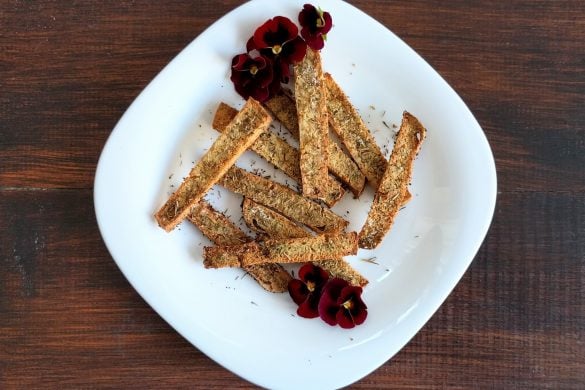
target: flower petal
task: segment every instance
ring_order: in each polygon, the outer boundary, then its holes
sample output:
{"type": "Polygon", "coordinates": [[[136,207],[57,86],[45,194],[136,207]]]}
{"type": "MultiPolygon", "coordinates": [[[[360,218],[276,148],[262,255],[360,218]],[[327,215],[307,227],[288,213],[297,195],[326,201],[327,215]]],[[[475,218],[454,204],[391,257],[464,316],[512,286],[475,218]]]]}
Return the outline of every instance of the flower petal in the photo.
{"type": "Polygon", "coordinates": [[[318,307],[319,315],[325,322],[331,325],[336,325],[338,321],[337,318],[337,314],[341,309],[338,299],[342,289],[348,285],[348,282],[339,278],[330,279],[330,280],[324,285],[318,307]]]}
{"type": "Polygon", "coordinates": [[[324,12],[323,14],[324,26],[321,28],[320,33],[323,35],[328,33],[331,29],[333,25],[332,20],[332,18],[329,12],[324,12]]]}
{"type": "Polygon", "coordinates": [[[279,84],[281,82],[285,84],[289,83],[290,73],[290,64],[284,61],[283,62],[281,58],[276,58],[274,64],[274,78],[279,80],[279,84]]]}
{"type": "Polygon", "coordinates": [[[355,323],[353,318],[348,310],[342,308],[337,312],[336,319],[337,321],[341,328],[348,329],[355,327],[355,323]]]}
{"type": "Polygon", "coordinates": [[[296,279],[291,279],[288,284],[288,290],[289,294],[295,303],[299,305],[305,301],[308,297],[309,293],[305,283],[300,280],[296,279]]]}
{"type": "MultiPolygon", "coordinates": [[[[342,306],[344,302],[351,301],[351,308],[349,309],[342,307],[342,311],[344,311],[344,318],[350,319],[355,325],[359,325],[363,323],[367,316],[367,307],[361,298],[362,288],[358,286],[347,286],[342,289],[337,299],[337,303],[342,306]]],[[[344,327],[341,323],[340,326],[344,327]]],[[[347,322],[345,325],[348,326],[347,322]]]]}
{"type": "Polygon", "coordinates": [[[262,102],[266,101],[269,97],[269,92],[268,88],[263,88],[259,87],[252,90],[251,97],[260,102],[262,102]]]}
{"type": "Polygon", "coordinates": [[[338,303],[341,304],[349,300],[355,301],[356,299],[360,301],[361,303],[361,298],[362,288],[359,286],[355,286],[347,285],[339,292],[338,299],[338,303]]]}
{"type": "Polygon", "coordinates": [[[336,316],[341,307],[337,304],[336,300],[327,294],[322,294],[318,305],[318,309],[319,317],[325,322],[333,326],[337,324],[336,316]]]}
{"type": "Polygon", "coordinates": [[[251,97],[262,102],[268,99],[270,91],[268,87],[272,84],[274,76],[272,64],[270,60],[262,56],[253,57],[246,53],[235,56],[232,60],[232,69],[230,79],[234,84],[236,91],[245,99],[251,97]]]}
{"type": "Polygon", "coordinates": [[[303,302],[299,306],[297,310],[297,314],[302,317],[307,318],[315,318],[319,316],[318,306],[319,300],[319,296],[316,294],[309,294],[308,298],[303,302]]]}
{"type": "Polygon", "coordinates": [[[323,49],[325,42],[323,36],[324,35],[318,34],[314,35],[310,34],[304,32],[306,28],[302,27],[304,28],[301,30],[301,34],[304,39],[305,39],[307,46],[314,50],[319,50],[323,49]]]}
{"type": "Polygon", "coordinates": [[[248,70],[249,68],[248,66],[250,61],[250,57],[246,54],[241,54],[234,56],[232,60],[232,68],[236,70],[241,71],[248,70]]]}
{"type": "Polygon", "coordinates": [[[270,96],[274,96],[278,94],[281,91],[282,87],[281,83],[282,79],[278,74],[275,74],[272,81],[268,87],[270,95],[270,96]]]}
{"type": "Polygon", "coordinates": [[[324,288],[323,293],[324,295],[327,294],[333,299],[335,299],[339,304],[343,302],[339,302],[339,298],[343,289],[349,286],[349,284],[346,280],[339,278],[333,278],[328,281],[324,288]]]}
{"type": "Polygon", "coordinates": [[[250,37],[246,44],[246,48],[247,52],[250,52],[254,50],[258,50],[258,48],[255,43],[254,40],[254,36],[250,37]]]}
{"type": "Polygon", "coordinates": [[[301,267],[298,274],[300,279],[306,283],[310,281],[314,283],[317,289],[321,289],[325,284],[328,280],[329,276],[328,272],[317,266],[312,263],[307,263],[301,267]]]}
{"type": "Polygon", "coordinates": [[[296,36],[296,37],[285,44],[281,53],[280,56],[282,58],[288,63],[293,64],[301,61],[305,56],[307,48],[307,43],[300,37],[296,36]]]}
{"type": "Polygon", "coordinates": [[[351,311],[352,317],[355,324],[355,325],[359,325],[365,322],[367,315],[368,314],[367,309],[364,304],[364,307],[360,307],[359,309],[355,309],[351,311]]]}
{"type": "Polygon", "coordinates": [[[298,27],[288,18],[281,16],[276,16],[257,28],[254,34],[254,43],[257,48],[266,48],[278,45],[283,46],[284,44],[298,35],[298,27]]]}
{"type": "Polygon", "coordinates": [[[310,29],[310,31],[314,31],[317,27],[316,22],[319,17],[320,17],[317,8],[310,4],[305,4],[299,14],[298,20],[300,25],[304,28],[306,27],[310,29]]]}
{"type": "Polygon", "coordinates": [[[306,42],[308,46],[315,50],[321,50],[324,46],[325,40],[325,36],[331,29],[333,24],[330,13],[322,11],[309,4],[305,4],[302,11],[299,14],[299,22],[301,25],[301,36],[306,42]]]}

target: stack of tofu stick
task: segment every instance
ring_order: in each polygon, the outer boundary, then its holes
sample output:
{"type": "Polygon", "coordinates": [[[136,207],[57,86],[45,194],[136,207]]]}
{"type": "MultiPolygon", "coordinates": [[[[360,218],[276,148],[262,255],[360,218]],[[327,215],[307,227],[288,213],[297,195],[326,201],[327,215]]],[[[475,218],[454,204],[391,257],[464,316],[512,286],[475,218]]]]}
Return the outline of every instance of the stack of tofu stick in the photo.
{"type": "Polygon", "coordinates": [[[353,285],[364,286],[369,282],[342,257],[356,254],[359,247],[369,249],[376,248],[389,230],[397,212],[411,197],[407,189],[414,161],[427,132],[414,116],[404,111],[401,125],[389,160],[385,159],[373,136],[345,94],[329,73],[324,75],[319,52],[308,50],[304,59],[294,67],[295,93],[281,93],[262,104],[250,98],[239,112],[223,102],[219,104],[212,125],[220,134],[211,147],[195,165],[182,183],[155,215],[158,224],[168,232],[186,218],[216,245],[204,248],[204,267],[209,268],[242,267],[265,289],[274,292],[286,292],[291,276],[280,264],[313,262],[329,272],[331,276],[344,279],[353,285]],[[348,222],[329,209],[349,190],[358,198],[367,183],[377,191],[366,221],[360,232],[345,232],[348,222]],[[257,236],[254,240],[202,198],[216,183],[243,197],[242,209],[244,221],[257,236]],[[235,161],[248,149],[258,154],[301,185],[302,193],[236,166],[235,161]],[[299,141],[299,150],[269,129],[273,116],[299,141]],[[338,137],[343,147],[330,139],[330,127],[338,137]]]}

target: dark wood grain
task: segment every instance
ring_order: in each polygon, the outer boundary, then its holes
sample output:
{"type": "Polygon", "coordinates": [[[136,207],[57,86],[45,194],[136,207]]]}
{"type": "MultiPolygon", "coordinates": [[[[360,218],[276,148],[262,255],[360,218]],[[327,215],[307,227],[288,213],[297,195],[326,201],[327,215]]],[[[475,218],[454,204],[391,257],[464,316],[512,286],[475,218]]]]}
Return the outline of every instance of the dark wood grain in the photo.
{"type": "MultiPolygon", "coordinates": [[[[0,388],[158,387],[245,388],[254,387],[218,365],[185,341],[140,298],[116,267],[100,237],[95,220],[92,197],[94,170],[101,150],[116,121],[139,92],[186,44],[224,13],[238,5],[238,1],[33,1],[7,0],[0,5],[0,388]]],[[[438,312],[396,357],[353,386],[357,388],[585,388],[585,1],[401,1],[361,0],[353,3],[393,30],[435,67],[466,101],[486,132],[497,161],[499,194],[494,221],[485,241],[467,273],[438,312]]]]}

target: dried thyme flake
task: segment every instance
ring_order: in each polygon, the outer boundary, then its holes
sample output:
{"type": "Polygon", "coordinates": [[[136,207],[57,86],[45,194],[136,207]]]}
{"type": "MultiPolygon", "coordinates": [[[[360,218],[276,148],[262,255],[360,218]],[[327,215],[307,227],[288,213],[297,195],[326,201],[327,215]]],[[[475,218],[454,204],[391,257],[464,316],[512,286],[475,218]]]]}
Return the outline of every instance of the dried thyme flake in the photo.
{"type": "Polygon", "coordinates": [[[390,129],[390,126],[385,122],[387,121],[382,121],[383,125],[388,128],[390,129]]]}
{"type": "Polygon", "coordinates": [[[360,259],[360,260],[377,265],[379,265],[380,264],[375,261],[378,258],[376,257],[372,257],[368,258],[364,258],[360,259]]]}

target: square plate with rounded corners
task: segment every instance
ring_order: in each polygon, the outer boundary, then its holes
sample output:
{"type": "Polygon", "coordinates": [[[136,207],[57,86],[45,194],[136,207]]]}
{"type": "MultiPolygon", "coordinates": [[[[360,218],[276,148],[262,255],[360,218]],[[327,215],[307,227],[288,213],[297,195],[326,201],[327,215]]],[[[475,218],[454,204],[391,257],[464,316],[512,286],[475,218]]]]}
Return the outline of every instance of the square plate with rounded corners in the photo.
{"type": "MultiPolygon", "coordinates": [[[[476,254],[492,220],[496,195],[496,177],[494,160],[482,129],[458,95],[420,56],[381,24],[347,3],[334,0],[320,0],[319,5],[332,14],[334,25],[322,54],[325,71],[330,72],[347,93],[387,154],[404,109],[417,116],[429,131],[414,167],[410,203],[400,212],[389,235],[375,251],[362,250],[348,260],[371,281],[362,294],[370,312],[365,324],[350,330],[330,326],[317,319],[309,320],[295,316],[296,307],[287,294],[268,294],[239,269],[205,270],[201,264],[202,247],[210,243],[197,229],[186,222],[169,234],[159,228],[152,216],[217,136],[209,124],[220,100],[240,107],[243,102],[229,81],[230,58],[245,50],[245,41],[263,21],[280,14],[295,21],[304,1],[256,0],[243,5],[221,18],[185,48],[142,92],[119,121],[105,145],[96,171],[94,200],[99,229],[114,260],[135,289],[172,326],[191,343],[221,365],[252,382],[270,388],[331,388],[344,386],[362,378],[396,354],[430,318],[458,282],[476,254]],[[354,35],[358,25],[360,36],[368,36],[367,41],[354,35]],[[374,257],[376,264],[361,260],[374,257]]],[[[332,209],[350,221],[349,230],[359,230],[366,217],[373,194],[369,189],[356,201],[349,194],[332,209]]],[[[218,208],[226,208],[234,222],[239,222],[239,198],[216,186],[206,197],[218,208]]],[[[283,182],[285,177],[248,151],[237,163],[246,169],[259,168],[283,182]]]]}

